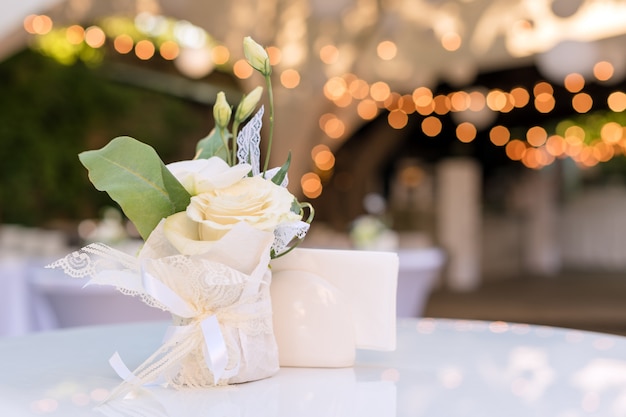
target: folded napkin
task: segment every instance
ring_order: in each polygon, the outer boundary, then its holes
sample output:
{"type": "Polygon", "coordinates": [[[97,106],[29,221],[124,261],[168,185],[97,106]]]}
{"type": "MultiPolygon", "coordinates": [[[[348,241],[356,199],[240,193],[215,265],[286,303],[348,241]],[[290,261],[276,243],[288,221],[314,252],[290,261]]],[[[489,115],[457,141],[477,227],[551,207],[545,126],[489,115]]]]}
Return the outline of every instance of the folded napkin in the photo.
{"type": "Polygon", "coordinates": [[[317,275],[342,292],[342,299],[349,303],[354,327],[356,348],[387,351],[396,349],[396,297],[399,256],[393,252],[379,252],[373,251],[297,248],[286,255],[271,261],[272,272],[275,276],[284,271],[302,271],[317,275]]]}

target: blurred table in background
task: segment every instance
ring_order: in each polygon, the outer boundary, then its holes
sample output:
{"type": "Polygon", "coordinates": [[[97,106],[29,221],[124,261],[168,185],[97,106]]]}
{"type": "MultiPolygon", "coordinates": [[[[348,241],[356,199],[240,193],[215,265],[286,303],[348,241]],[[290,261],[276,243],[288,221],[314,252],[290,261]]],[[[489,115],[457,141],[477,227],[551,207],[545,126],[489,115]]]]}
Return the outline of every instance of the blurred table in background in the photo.
{"type": "MultiPolygon", "coordinates": [[[[75,249],[68,246],[66,236],[61,232],[14,226],[1,226],[0,231],[0,336],[16,336],[38,331],[86,325],[162,320],[169,318],[168,313],[148,306],[139,300],[122,294],[112,287],[95,285],[84,287],[88,279],[74,279],[67,276],[59,269],[46,269],[45,265],[68,254],[75,249]]],[[[426,302],[444,267],[445,255],[441,249],[432,247],[398,249],[399,261],[397,312],[398,317],[422,317],[426,302]]],[[[116,248],[129,253],[136,253],[142,241],[129,241],[116,248]]]]}
{"type": "MultiPolygon", "coordinates": [[[[63,232],[9,225],[3,225],[0,229],[0,336],[18,336],[33,332],[76,326],[159,320],[167,319],[169,315],[162,311],[147,306],[139,300],[123,295],[112,287],[94,286],[84,287],[87,279],[73,279],[65,275],[62,270],[53,270],[44,268],[47,264],[66,255],[74,249],[68,246],[66,236],[63,232]]],[[[124,247],[127,252],[138,249],[137,242],[130,241],[124,247]]]]}

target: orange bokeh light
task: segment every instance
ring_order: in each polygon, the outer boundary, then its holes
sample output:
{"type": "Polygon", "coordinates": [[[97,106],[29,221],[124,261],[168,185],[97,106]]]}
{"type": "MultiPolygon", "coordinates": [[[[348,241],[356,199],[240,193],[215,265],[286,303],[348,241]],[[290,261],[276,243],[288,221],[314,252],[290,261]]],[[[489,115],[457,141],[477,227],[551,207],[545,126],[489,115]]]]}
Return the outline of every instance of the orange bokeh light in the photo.
{"type": "Polygon", "coordinates": [[[422,130],[424,134],[430,137],[434,137],[441,133],[442,128],[442,124],[441,120],[434,116],[428,116],[422,121],[421,126],[422,130]]]}

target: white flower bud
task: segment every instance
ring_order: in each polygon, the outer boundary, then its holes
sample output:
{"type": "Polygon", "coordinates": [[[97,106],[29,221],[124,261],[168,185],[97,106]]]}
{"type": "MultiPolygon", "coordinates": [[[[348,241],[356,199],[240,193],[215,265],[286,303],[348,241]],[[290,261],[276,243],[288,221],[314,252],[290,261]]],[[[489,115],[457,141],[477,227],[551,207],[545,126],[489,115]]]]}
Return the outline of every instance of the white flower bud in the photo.
{"type": "Polygon", "coordinates": [[[255,70],[259,71],[263,75],[268,77],[271,73],[271,67],[269,57],[266,50],[262,46],[255,42],[250,36],[244,38],[243,44],[244,52],[247,61],[255,70]]]}
{"type": "Polygon", "coordinates": [[[232,110],[230,106],[225,97],[224,92],[218,92],[215,104],[213,108],[213,114],[215,122],[218,127],[223,128],[227,127],[230,121],[232,110]]]}
{"type": "Polygon", "coordinates": [[[252,113],[256,107],[260,100],[263,92],[263,87],[258,86],[247,95],[245,95],[239,104],[236,111],[235,116],[235,122],[240,123],[246,120],[252,113]]]}

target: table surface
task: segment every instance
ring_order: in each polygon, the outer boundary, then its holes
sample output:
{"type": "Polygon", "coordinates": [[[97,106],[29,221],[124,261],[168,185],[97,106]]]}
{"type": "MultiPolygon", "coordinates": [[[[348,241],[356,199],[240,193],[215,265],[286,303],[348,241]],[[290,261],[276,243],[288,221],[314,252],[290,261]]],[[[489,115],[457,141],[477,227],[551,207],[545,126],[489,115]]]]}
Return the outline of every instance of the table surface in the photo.
{"type": "Polygon", "coordinates": [[[103,408],[96,407],[120,381],[108,364],[108,358],[117,350],[131,368],[139,364],[158,347],[167,323],[144,323],[78,328],[40,333],[21,337],[0,339],[0,416],[186,416],[316,416],[366,417],[405,416],[540,416],[561,417],[626,415],[626,337],[573,330],[511,323],[434,319],[420,319],[403,319],[398,322],[398,349],[392,352],[358,351],[356,367],[339,369],[282,368],[274,377],[255,382],[211,389],[178,391],[157,387],[148,388],[127,399],[113,401],[103,408]]]}

